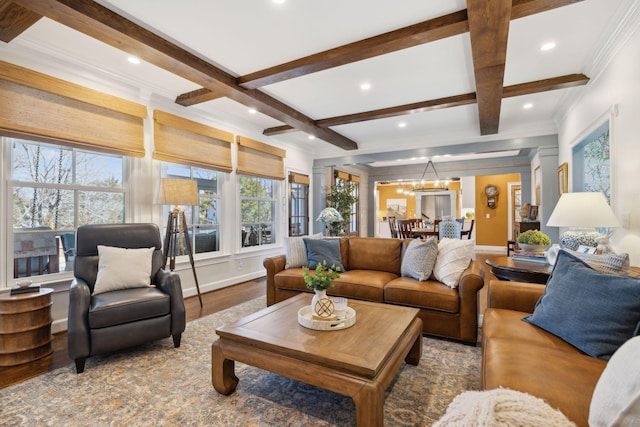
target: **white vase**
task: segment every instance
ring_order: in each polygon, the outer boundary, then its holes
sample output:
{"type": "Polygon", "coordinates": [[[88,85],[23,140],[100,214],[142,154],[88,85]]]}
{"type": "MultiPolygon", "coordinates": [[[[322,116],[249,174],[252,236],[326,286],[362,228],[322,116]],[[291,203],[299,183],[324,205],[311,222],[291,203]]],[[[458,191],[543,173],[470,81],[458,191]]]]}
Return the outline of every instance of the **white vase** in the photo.
{"type": "Polygon", "coordinates": [[[561,248],[559,244],[554,244],[549,248],[548,248],[546,256],[547,260],[548,263],[553,266],[555,264],[558,253],[560,249],[561,248]]]}
{"type": "Polygon", "coordinates": [[[314,313],[315,313],[315,311],[316,303],[320,300],[324,298],[327,298],[326,290],[322,290],[316,289],[314,295],[312,299],[311,306],[314,313]]]}

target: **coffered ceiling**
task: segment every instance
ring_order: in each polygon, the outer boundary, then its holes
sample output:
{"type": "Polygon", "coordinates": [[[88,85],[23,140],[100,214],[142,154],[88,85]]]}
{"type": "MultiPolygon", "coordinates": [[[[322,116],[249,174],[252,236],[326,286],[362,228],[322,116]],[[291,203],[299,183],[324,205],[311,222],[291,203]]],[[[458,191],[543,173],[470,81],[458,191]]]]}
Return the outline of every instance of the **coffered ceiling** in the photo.
{"type": "Polygon", "coordinates": [[[555,134],[557,120],[571,100],[598,71],[596,62],[633,0],[439,0],[405,0],[396,2],[363,0],[284,1],[278,4],[271,0],[99,0],[0,0],[0,54],[19,65],[39,67],[52,61],[66,62],[85,73],[99,72],[172,102],[221,122],[262,135],[260,139],[297,145],[320,159],[350,157],[354,163],[369,163],[400,155],[422,154],[468,154],[523,149],[517,145],[524,138],[555,134]],[[130,54],[143,60],[138,66],[126,62],[130,54]],[[555,49],[542,51],[542,44],[555,42],[555,49]]]}

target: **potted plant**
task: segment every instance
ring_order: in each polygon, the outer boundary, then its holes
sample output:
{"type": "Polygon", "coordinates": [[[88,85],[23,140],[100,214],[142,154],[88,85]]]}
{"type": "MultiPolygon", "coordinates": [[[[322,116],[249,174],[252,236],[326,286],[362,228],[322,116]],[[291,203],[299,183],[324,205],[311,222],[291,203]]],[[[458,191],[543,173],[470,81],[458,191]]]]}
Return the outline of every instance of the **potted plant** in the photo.
{"type": "Polygon", "coordinates": [[[544,252],[551,243],[551,239],[544,233],[538,230],[529,230],[519,234],[517,240],[518,246],[525,251],[532,252],[544,252]]]}
{"type": "Polygon", "coordinates": [[[336,184],[332,185],[326,196],[327,206],[335,208],[340,213],[342,220],[334,222],[329,224],[330,235],[334,236],[346,234],[351,216],[354,204],[358,202],[358,198],[356,194],[356,184],[352,182],[347,182],[343,180],[338,180],[336,184]]]}
{"type": "Polygon", "coordinates": [[[339,271],[341,271],[340,267],[336,267],[335,265],[327,266],[327,261],[325,260],[317,264],[315,270],[312,274],[308,267],[303,267],[303,278],[307,287],[315,292],[312,302],[312,308],[315,310],[316,303],[323,298],[327,298],[326,291],[329,287],[333,286],[333,280],[340,277],[339,271]]]}

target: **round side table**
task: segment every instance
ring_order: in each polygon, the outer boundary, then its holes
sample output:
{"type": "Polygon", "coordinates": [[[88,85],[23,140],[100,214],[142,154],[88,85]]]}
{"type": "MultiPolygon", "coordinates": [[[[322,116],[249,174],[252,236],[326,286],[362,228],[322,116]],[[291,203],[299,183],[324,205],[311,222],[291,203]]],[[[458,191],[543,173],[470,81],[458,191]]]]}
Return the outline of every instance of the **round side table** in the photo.
{"type": "Polygon", "coordinates": [[[51,329],[52,320],[51,311],[53,289],[47,288],[41,288],[39,292],[12,295],[8,293],[0,293],[0,366],[13,366],[33,361],[49,355],[53,352],[51,344],[52,340],[51,329]]]}

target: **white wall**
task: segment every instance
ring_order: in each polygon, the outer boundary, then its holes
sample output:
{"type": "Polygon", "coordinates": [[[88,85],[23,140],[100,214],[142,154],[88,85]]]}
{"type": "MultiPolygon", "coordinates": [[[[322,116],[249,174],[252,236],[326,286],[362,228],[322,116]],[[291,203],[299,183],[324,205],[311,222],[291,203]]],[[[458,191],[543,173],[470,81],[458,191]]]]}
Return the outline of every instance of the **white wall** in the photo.
{"type": "Polygon", "coordinates": [[[629,252],[632,265],[640,266],[640,73],[640,8],[636,7],[627,25],[628,40],[623,40],[618,51],[612,48],[613,56],[598,76],[594,76],[581,95],[562,118],[559,124],[559,142],[560,146],[559,163],[569,162],[569,190],[572,191],[571,172],[571,148],[592,129],[608,117],[611,121],[612,181],[612,206],[623,227],[616,229],[611,240],[615,252],[629,252]]]}

